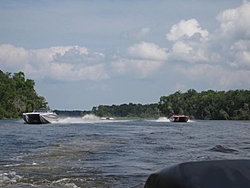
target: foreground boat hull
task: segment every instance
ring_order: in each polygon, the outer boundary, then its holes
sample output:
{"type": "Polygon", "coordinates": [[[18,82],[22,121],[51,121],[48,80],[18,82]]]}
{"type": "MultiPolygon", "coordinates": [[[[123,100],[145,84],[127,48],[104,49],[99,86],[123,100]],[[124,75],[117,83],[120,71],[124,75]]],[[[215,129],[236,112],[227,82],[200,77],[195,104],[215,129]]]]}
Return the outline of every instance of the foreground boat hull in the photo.
{"type": "Polygon", "coordinates": [[[168,187],[175,188],[193,188],[197,187],[202,188],[250,188],[250,175],[249,171],[250,167],[250,160],[219,160],[217,161],[202,161],[190,162],[182,163],[167,167],[160,170],[150,175],[147,180],[144,188],[164,188],[168,187]]]}

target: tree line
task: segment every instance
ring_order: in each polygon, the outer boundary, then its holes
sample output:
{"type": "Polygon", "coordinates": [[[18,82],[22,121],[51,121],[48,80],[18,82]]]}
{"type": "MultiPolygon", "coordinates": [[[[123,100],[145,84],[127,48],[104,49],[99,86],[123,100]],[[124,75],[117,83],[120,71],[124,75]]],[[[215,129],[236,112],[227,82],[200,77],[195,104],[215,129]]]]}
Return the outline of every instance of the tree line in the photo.
{"type": "Polygon", "coordinates": [[[140,104],[136,104],[130,103],[128,104],[114,105],[110,106],[106,105],[100,105],[97,107],[93,107],[91,113],[92,113],[100,117],[127,117],[131,118],[135,117],[144,118],[156,118],[160,116],[160,112],[158,108],[158,104],[157,103],[153,104],[146,104],[144,105],[140,104]]]}
{"type": "Polygon", "coordinates": [[[153,104],[145,104],[147,105],[129,103],[129,104],[114,105],[108,106],[110,105],[100,105],[92,108],[92,110],[86,111],[74,110],[68,111],[70,110],[53,110],[61,117],[82,117],[88,114],[92,114],[97,116],[100,117],[106,117],[104,118],[112,117],[116,117],[137,118],[158,118],[160,113],[157,107],[158,105],[157,103],[153,104]]]}
{"type": "Polygon", "coordinates": [[[161,116],[169,117],[175,114],[180,114],[189,115],[191,119],[212,120],[250,120],[250,90],[239,90],[219,91],[215,91],[211,90],[199,92],[193,89],[189,89],[188,91],[183,93],[179,91],[169,95],[160,97],[160,101],[158,103],[145,105],[129,103],[130,104],[114,105],[110,106],[106,105],[100,105],[97,107],[93,107],[91,112],[98,116],[113,117],[130,117],[153,118],[157,118],[161,116]]]}
{"type": "Polygon", "coordinates": [[[48,104],[43,96],[38,96],[34,88],[35,84],[34,80],[29,79],[25,79],[25,76],[23,72],[14,73],[14,74],[8,73],[10,72],[5,73],[0,70],[0,119],[5,119],[20,118],[22,115],[22,113],[32,111],[35,109],[46,108],[44,109],[48,109],[50,108],[46,105],[48,104]]]}
{"type": "MultiPolygon", "coordinates": [[[[215,91],[211,90],[199,92],[193,89],[190,89],[182,94],[181,90],[167,96],[161,96],[159,103],[141,105],[143,104],[133,104],[133,103],[117,105],[101,105],[93,107],[90,111],[57,111],[59,115],[68,116],[81,116],[92,113],[100,117],[126,117],[130,118],[134,117],[145,118],[157,118],[161,116],[168,117],[174,114],[182,114],[189,115],[191,119],[214,120],[250,120],[250,90],[241,90],[215,91]]],[[[0,119],[20,118],[24,112],[29,112],[35,109],[50,109],[44,97],[38,96],[34,88],[35,82],[30,79],[25,79],[25,76],[23,72],[13,73],[15,74],[7,73],[3,73],[0,69],[0,119]]]]}
{"type": "Polygon", "coordinates": [[[189,115],[192,119],[215,120],[250,120],[250,109],[249,111],[250,103],[250,90],[239,90],[219,91],[215,91],[211,90],[205,91],[200,92],[200,93],[193,89],[189,89],[186,93],[182,93],[179,91],[175,92],[175,93],[168,96],[162,96],[158,104],[158,107],[161,113],[168,116],[175,114],[182,114],[189,115]]]}

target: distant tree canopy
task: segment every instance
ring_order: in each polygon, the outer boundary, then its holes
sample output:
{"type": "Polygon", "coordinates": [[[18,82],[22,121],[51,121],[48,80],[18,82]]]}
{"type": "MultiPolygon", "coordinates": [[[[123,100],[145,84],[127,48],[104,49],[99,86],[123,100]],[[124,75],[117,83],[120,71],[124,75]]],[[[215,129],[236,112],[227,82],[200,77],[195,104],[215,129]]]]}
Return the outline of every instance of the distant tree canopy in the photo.
{"type": "Polygon", "coordinates": [[[193,118],[197,119],[220,120],[250,120],[250,90],[230,90],[226,92],[224,91],[217,91],[210,90],[199,93],[193,89],[189,89],[187,92],[183,93],[179,91],[175,92],[175,93],[168,96],[162,96],[158,104],[158,107],[161,113],[167,116],[170,116],[174,114],[183,114],[191,116],[193,118]]]}
{"type": "Polygon", "coordinates": [[[44,97],[40,96],[38,96],[34,88],[35,84],[34,80],[29,79],[25,79],[25,76],[23,72],[14,73],[14,75],[13,76],[10,72],[4,73],[0,70],[0,119],[4,119],[19,118],[22,114],[23,112],[32,111],[35,109],[43,108],[48,109],[47,103],[44,97]]]}
{"type": "Polygon", "coordinates": [[[93,113],[99,116],[110,117],[114,116],[117,117],[131,117],[152,118],[156,118],[160,116],[170,117],[172,115],[176,114],[180,114],[189,115],[192,119],[213,120],[250,120],[250,90],[230,90],[226,92],[224,91],[212,91],[214,90],[203,91],[199,93],[193,89],[189,89],[186,93],[182,93],[179,91],[169,95],[160,97],[160,101],[158,103],[145,105],[139,104],[133,104],[131,103],[127,104],[107,106],[108,105],[100,105],[97,107],[93,107],[92,112],[93,113]]]}
{"type": "Polygon", "coordinates": [[[130,104],[114,105],[110,106],[106,105],[100,105],[97,107],[93,107],[91,112],[98,116],[103,117],[133,117],[148,118],[155,117],[155,118],[159,117],[159,113],[160,113],[157,107],[158,105],[157,103],[153,104],[145,104],[147,105],[128,103],[130,104]]]}

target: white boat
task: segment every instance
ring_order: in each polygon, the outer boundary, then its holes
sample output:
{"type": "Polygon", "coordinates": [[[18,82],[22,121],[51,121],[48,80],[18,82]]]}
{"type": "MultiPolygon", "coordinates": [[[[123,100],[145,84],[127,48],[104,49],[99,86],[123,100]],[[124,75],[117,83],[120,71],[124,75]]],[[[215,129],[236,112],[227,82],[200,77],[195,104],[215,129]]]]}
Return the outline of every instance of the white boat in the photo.
{"type": "Polygon", "coordinates": [[[56,122],[60,119],[59,118],[57,114],[49,110],[45,110],[41,109],[43,110],[34,110],[33,112],[23,113],[23,119],[26,123],[31,124],[44,124],[56,122]]]}

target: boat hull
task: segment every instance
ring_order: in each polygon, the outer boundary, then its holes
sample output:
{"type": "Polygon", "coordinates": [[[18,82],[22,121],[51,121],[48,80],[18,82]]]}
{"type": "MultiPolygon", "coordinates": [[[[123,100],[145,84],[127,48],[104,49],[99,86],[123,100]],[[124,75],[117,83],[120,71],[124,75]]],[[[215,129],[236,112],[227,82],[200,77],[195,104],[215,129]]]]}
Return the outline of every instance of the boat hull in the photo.
{"type": "Polygon", "coordinates": [[[151,174],[148,178],[144,187],[147,188],[164,188],[168,187],[188,188],[200,187],[207,188],[229,188],[250,188],[250,175],[249,171],[250,167],[250,160],[218,160],[216,161],[201,161],[181,163],[164,168],[158,171],[151,174]]]}
{"type": "Polygon", "coordinates": [[[24,119],[25,123],[32,124],[45,124],[57,122],[59,118],[57,115],[58,114],[52,113],[24,113],[23,116],[23,121],[24,119]]]}
{"type": "Polygon", "coordinates": [[[187,122],[189,120],[189,116],[179,115],[173,115],[175,116],[171,116],[170,119],[171,122],[187,122]]]}

